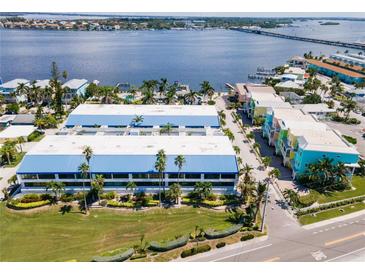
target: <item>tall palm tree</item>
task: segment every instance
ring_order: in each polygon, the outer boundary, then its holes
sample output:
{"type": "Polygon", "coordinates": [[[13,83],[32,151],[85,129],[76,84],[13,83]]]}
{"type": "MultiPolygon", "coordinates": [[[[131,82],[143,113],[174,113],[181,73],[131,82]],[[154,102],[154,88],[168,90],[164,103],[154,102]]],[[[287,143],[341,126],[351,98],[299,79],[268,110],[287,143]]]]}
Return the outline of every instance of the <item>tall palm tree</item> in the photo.
{"type": "Polygon", "coordinates": [[[83,182],[83,194],[84,202],[85,214],[89,213],[88,212],[88,207],[86,199],[85,185],[85,181],[88,177],[88,176],[90,169],[88,164],[86,163],[82,163],[78,168],[78,169],[81,174],[83,179],[82,184],[83,182]]]}
{"type": "Polygon", "coordinates": [[[200,92],[204,97],[208,96],[210,99],[211,101],[211,98],[214,94],[214,89],[209,82],[210,81],[203,81],[200,85],[201,87],[200,92]]]}
{"type": "Polygon", "coordinates": [[[16,141],[19,146],[21,154],[23,152],[22,145],[25,141],[24,138],[25,137],[20,136],[22,137],[18,137],[16,140],[16,141]]]}
{"type": "Polygon", "coordinates": [[[258,183],[256,190],[255,196],[256,210],[254,216],[255,223],[256,221],[257,216],[260,209],[260,206],[264,198],[265,194],[267,190],[267,188],[266,184],[260,183],[258,183]]]}
{"type": "Polygon", "coordinates": [[[159,86],[159,93],[161,94],[165,92],[168,86],[168,82],[167,78],[161,78],[158,84],[159,86]]]}
{"type": "Polygon", "coordinates": [[[178,179],[177,183],[179,184],[180,177],[181,171],[183,167],[186,162],[185,157],[182,155],[177,155],[174,160],[174,164],[178,167],[178,179]]]}
{"type": "Polygon", "coordinates": [[[152,92],[152,94],[153,94],[158,84],[158,81],[156,80],[144,80],[142,84],[141,89],[146,90],[152,92]]]}
{"type": "Polygon", "coordinates": [[[126,188],[127,192],[128,190],[132,190],[131,191],[133,195],[137,187],[136,183],[132,181],[131,181],[127,183],[126,188]]]}
{"type": "Polygon", "coordinates": [[[240,169],[239,173],[244,176],[243,178],[243,182],[246,183],[250,182],[254,179],[252,179],[252,175],[253,167],[249,165],[246,163],[242,169],[240,169]]]}
{"type": "Polygon", "coordinates": [[[165,168],[166,170],[166,164],[167,158],[164,150],[162,149],[157,152],[156,157],[155,168],[159,173],[159,179],[160,177],[159,184],[159,205],[162,206],[161,199],[161,185],[164,181],[163,179],[165,168]]]}
{"type": "Polygon", "coordinates": [[[356,102],[351,99],[346,99],[345,101],[341,102],[341,106],[342,106],[345,113],[345,119],[348,120],[351,110],[352,111],[356,108],[357,104],[356,102]]]}

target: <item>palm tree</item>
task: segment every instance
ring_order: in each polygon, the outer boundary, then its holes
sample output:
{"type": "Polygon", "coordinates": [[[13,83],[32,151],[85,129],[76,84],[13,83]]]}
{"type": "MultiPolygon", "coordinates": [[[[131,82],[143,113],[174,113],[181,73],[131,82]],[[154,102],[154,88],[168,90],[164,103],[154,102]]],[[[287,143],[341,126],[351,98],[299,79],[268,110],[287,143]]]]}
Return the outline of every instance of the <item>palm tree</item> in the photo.
{"type": "Polygon", "coordinates": [[[137,188],[137,186],[135,182],[131,181],[126,185],[126,190],[129,191],[127,190],[131,190],[132,194],[134,194],[134,193],[137,188]]]}
{"type": "Polygon", "coordinates": [[[160,130],[160,134],[165,133],[170,136],[171,132],[173,128],[173,125],[171,123],[167,123],[165,126],[164,124],[160,130]]]}
{"type": "Polygon", "coordinates": [[[271,163],[271,158],[269,157],[264,157],[262,158],[262,162],[263,164],[265,169],[267,169],[267,168],[271,163]]]}
{"type": "Polygon", "coordinates": [[[61,193],[64,192],[65,188],[65,184],[61,182],[58,182],[52,181],[48,183],[47,182],[46,191],[50,190],[49,189],[54,193],[55,197],[55,200],[58,201],[58,198],[61,193]]]}
{"type": "Polygon", "coordinates": [[[142,115],[136,115],[132,120],[131,125],[135,126],[133,127],[140,125],[142,122],[143,124],[144,119],[142,115]]]}
{"type": "Polygon", "coordinates": [[[184,102],[185,104],[189,104],[191,105],[195,103],[198,98],[198,94],[195,90],[194,92],[192,89],[184,96],[184,102]]]}
{"type": "Polygon", "coordinates": [[[86,199],[85,185],[85,181],[88,177],[88,176],[90,169],[88,164],[87,163],[83,163],[78,167],[79,173],[80,171],[83,179],[82,181],[83,185],[83,194],[84,202],[85,214],[89,213],[88,212],[88,207],[86,199]]]}
{"type": "Polygon", "coordinates": [[[104,184],[104,177],[101,175],[96,175],[95,181],[94,179],[91,183],[91,185],[92,189],[96,192],[99,202],[100,200],[100,194],[103,190],[104,184]]]}
{"type": "Polygon", "coordinates": [[[243,181],[245,183],[251,182],[253,180],[252,177],[252,173],[253,167],[247,164],[246,163],[242,169],[241,168],[239,173],[244,176],[243,181]]]}
{"type": "Polygon", "coordinates": [[[161,78],[159,84],[158,82],[159,88],[159,90],[160,94],[164,93],[166,90],[168,86],[168,82],[167,78],[161,78]]]}
{"type": "Polygon", "coordinates": [[[11,160],[14,159],[17,153],[16,148],[15,142],[10,140],[7,140],[0,149],[1,156],[6,159],[9,165],[11,164],[11,160]]]}
{"type": "Polygon", "coordinates": [[[29,86],[27,84],[23,83],[19,83],[17,87],[15,92],[16,94],[16,95],[20,96],[24,95],[28,97],[30,90],[29,86]]]}
{"type": "Polygon", "coordinates": [[[145,104],[152,104],[156,103],[156,99],[155,99],[153,91],[148,89],[149,90],[145,90],[143,93],[142,103],[145,104]]]}
{"type": "Polygon", "coordinates": [[[20,136],[22,137],[18,137],[16,140],[18,145],[19,145],[20,150],[21,154],[23,152],[22,147],[22,145],[25,141],[24,137],[20,136]]]}
{"type": "Polygon", "coordinates": [[[275,181],[274,180],[279,178],[281,175],[280,170],[276,168],[272,169],[268,174],[268,175],[271,181],[275,181]]]}
{"type": "Polygon", "coordinates": [[[341,102],[341,106],[342,106],[345,113],[345,119],[348,120],[351,110],[352,111],[356,108],[357,104],[356,102],[351,99],[346,99],[345,101],[341,102]]]}
{"type": "Polygon", "coordinates": [[[141,88],[142,89],[152,92],[152,94],[153,94],[155,90],[157,85],[158,85],[158,81],[154,80],[144,80],[142,85],[141,88]]]}
{"type": "Polygon", "coordinates": [[[210,99],[211,101],[211,98],[214,94],[214,88],[210,85],[209,81],[203,81],[200,85],[201,87],[200,92],[204,97],[208,96],[210,99]]]}
{"type": "Polygon", "coordinates": [[[162,149],[157,152],[156,157],[155,168],[159,173],[159,179],[160,177],[159,184],[159,205],[162,206],[161,199],[161,184],[162,184],[164,180],[163,181],[164,172],[166,168],[166,164],[167,158],[164,150],[162,149]]]}
{"type": "Polygon", "coordinates": [[[256,182],[252,181],[245,182],[244,179],[242,180],[240,180],[237,187],[241,194],[241,198],[243,202],[243,203],[246,207],[249,205],[251,198],[255,196],[256,186],[255,188],[255,183],[256,182]]]}
{"type": "Polygon", "coordinates": [[[169,188],[168,193],[169,193],[169,197],[172,199],[174,199],[176,204],[179,204],[180,199],[179,199],[182,193],[181,188],[181,186],[177,183],[172,184],[169,188]]]}
{"type": "Polygon", "coordinates": [[[255,196],[256,210],[254,216],[255,223],[260,207],[260,206],[262,202],[264,197],[267,190],[267,188],[266,184],[260,183],[258,183],[256,190],[255,196]]]}
{"type": "Polygon", "coordinates": [[[178,168],[178,179],[177,184],[179,185],[180,176],[183,165],[186,163],[185,157],[183,155],[179,155],[175,157],[174,163],[178,168]]]}

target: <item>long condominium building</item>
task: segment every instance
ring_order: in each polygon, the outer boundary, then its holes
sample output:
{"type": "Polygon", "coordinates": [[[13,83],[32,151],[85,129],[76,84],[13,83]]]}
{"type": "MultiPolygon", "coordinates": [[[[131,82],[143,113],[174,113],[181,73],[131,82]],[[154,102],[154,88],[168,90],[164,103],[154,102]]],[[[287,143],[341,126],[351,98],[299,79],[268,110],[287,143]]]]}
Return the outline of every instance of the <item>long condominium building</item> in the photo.
{"type": "Polygon", "coordinates": [[[153,192],[159,190],[159,174],[155,167],[156,155],[162,148],[167,156],[166,167],[164,172],[163,187],[168,188],[171,183],[179,182],[184,191],[192,190],[196,182],[205,181],[211,182],[215,192],[233,192],[238,178],[238,168],[235,153],[228,138],[224,136],[110,136],[88,136],[76,135],[56,136],[47,136],[36,145],[26,154],[17,171],[17,177],[22,186],[22,192],[31,191],[44,191],[48,181],[60,181],[65,183],[67,190],[77,191],[81,189],[83,180],[89,186],[90,180],[99,174],[105,178],[105,189],[123,191],[129,181],[136,182],[138,189],[148,192],[153,192]],[[83,176],[79,169],[80,165],[86,161],[83,152],[85,146],[90,146],[94,152],[90,162],[90,170],[91,178],[83,176]],[[185,163],[180,171],[174,161],[177,155],[184,155],[185,163]]]}
{"type": "Polygon", "coordinates": [[[197,128],[202,128],[206,127],[215,128],[220,128],[219,118],[215,107],[206,105],[140,105],[86,104],[81,104],[70,114],[65,126],[69,128],[76,127],[109,127],[113,128],[118,127],[137,127],[142,128],[161,127],[170,124],[174,127],[197,128]],[[136,119],[137,115],[140,118],[136,119]]]}

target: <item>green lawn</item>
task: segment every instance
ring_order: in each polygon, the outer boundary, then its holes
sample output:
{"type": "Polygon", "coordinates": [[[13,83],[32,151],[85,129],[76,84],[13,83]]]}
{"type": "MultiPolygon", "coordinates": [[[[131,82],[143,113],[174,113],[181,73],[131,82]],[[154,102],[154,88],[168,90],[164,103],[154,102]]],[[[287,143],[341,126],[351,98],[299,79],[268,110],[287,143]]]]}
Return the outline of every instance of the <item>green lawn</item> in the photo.
{"type": "Polygon", "coordinates": [[[302,225],[306,225],[325,220],[337,217],[351,213],[361,210],[365,209],[365,203],[356,203],[358,204],[354,204],[342,207],[332,209],[316,213],[316,216],[312,216],[312,214],[310,214],[299,217],[299,221],[302,225]],[[343,212],[339,210],[343,208],[343,212]]]}
{"type": "Polygon", "coordinates": [[[6,208],[5,203],[0,203],[0,261],[63,261],[75,259],[79,261],[90,261],[92,256],[118,248],[130,247],[139,242],[140,236],[144,233],[147,241],[169,239],[177,235],[191,232],[197,224],[205,229],[210,228],[224,229],[232,224],[227,221],[227,213],[199,208],[186,207],[178,209],[155,209],[143,212],[125,212],[109,209],[94,209],[89,216],[72,211],[63,215],[59,212],[59,206],[54,206],[50,209],[41,209],[39,213],[23,212],[14,212],[6,208]]]}
{"type": "Polygon", "coordinates": [[[365,177],[355,176],[354,176],[352,180],[352,185],[355,189],[353,190],[337,192],[333,192],[329,194],[319,194],[319,193],[315,191],[311,191],[312,195],[316,195],[318,197],[317,200],[320,204],[336,201],[354,197],[365,195],[365,177]]]}

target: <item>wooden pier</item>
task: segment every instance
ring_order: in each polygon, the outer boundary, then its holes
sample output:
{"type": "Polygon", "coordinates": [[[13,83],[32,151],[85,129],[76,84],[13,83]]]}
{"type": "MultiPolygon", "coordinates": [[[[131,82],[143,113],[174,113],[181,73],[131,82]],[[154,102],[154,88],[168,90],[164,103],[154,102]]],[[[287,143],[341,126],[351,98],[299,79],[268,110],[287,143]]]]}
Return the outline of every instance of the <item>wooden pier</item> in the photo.
{"type": "Polygon", "coordinates": [[[334,46],[349,48],[363,50],[365,51],[365,44],[356,43],[352,43],[337,41],[333,41],[320,39],[301,37],[289,35],[270,32],[261,30],[244,28],[232,27],[231,30],[233,30],[242,32],[255,34],[268,36],[286,39],[295,40],[314,43],[324,44],[334,46]]]}

